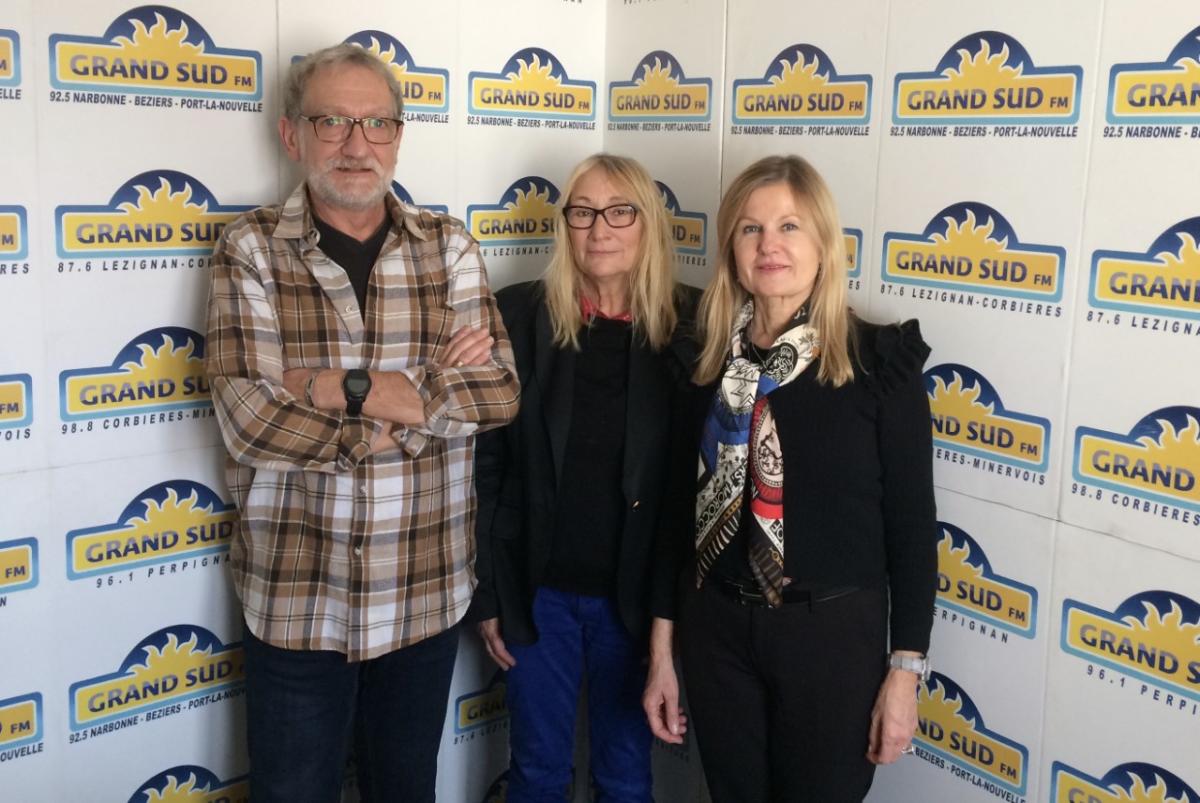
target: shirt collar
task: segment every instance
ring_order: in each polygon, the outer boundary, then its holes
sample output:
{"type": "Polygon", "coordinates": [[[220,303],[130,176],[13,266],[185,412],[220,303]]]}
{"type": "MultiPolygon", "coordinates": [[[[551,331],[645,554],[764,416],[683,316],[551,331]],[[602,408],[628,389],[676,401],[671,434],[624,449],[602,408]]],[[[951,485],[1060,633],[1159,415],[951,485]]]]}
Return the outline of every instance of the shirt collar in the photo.
{"type": "Polygon", "coordinates": [[[583,319],[588,322],[595,318],[600,318],[611,320],[626,322],[632,322],[632,317],[631,312],[627,312],[617,315],[608,315],[602,312],[599,308],[587,295],[580,294],[580,308],[583,319]]]}
{"type": "MultiPolygon", "coordinates": [[[[305,182],[301,182],[293,191],[282,206],[279,219],[272,236],[277,238],[302,240],[309,249],[315,247],[319,238],[314,223],[305,182]]],[[[389,192],[384,196],[385,207],[395,230],[405,230],[421,241],[428,239],[429,234],[421,225],[421,214],[417,209],[400,202],[393,193],[389,192]]]]}

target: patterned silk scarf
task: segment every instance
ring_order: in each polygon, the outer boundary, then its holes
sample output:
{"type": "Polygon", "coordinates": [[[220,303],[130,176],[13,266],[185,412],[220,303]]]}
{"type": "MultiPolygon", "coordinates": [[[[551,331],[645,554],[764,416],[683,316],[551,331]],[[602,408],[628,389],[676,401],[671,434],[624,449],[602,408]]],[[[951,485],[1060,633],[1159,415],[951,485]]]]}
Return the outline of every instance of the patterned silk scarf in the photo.
{"type": "Polygon", "coordinates": [[[748,330],[755,309],[752,298],[740,309],[731,334],[731,355],[707,417],[702,435],[696,515],[697,581],[698,588],[718,557],[740,529],[746,490],[747,469],[750,477],[749,500],[751,517],[748,523],[750,565],[753,574],[771,607],[782,605],[784,553],[783,488],[783,461],[768,394],[798,377],[820,352],[816,330],[809,325],[807,304],[798,312],[791,327],[774,342],[762,367],[746,358],[748,330]]]}

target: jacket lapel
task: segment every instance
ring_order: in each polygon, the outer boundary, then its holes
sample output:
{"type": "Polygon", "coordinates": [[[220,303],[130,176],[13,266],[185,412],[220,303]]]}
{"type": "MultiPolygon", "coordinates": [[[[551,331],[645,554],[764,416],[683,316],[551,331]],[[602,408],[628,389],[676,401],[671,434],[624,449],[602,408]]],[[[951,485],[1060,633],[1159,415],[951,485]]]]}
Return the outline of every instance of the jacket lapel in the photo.
{"type": "Polygon", "coordinates": [[[575,358],[575,349],[555,347],[552,342],[553,334],[547,307],[543,304],[539,307],[535,330],[535,360],[537,381],[543,400],[543,414],[554,462],[556,484],[561,481],[565,450],[570,429],[573,397],[575,358]]]}

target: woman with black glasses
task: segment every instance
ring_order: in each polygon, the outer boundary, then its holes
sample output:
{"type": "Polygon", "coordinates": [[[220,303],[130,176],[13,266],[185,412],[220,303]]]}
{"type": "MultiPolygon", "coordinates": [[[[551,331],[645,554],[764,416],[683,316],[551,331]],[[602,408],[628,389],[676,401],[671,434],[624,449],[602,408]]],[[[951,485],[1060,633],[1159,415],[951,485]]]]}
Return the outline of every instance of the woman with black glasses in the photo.
{"type": "Polygon", "coordinates": [[[674,283],[672,243],[664,201],[646,169],[631,159],[601,154],[582,161],[568,179],[554,253],[544,279],[499,290],[496,300],[512,341],[522,387],[521,409],[513,424],[478,437],[476,449],[478,586],[470,614],[492,659],[506,672],[511,750],[508,801],[561,800],[571,779],[577,701],[586,673],[591,773],[601,801],[651,801],[650,733],[640,702],[645,683],[648,629],[653,616],[669,616],[673,603],[673,562],[654,558],[688,522],[669,523],[665,500],[672,412],[690,375],[697,349],[689,335],[698,292],[674,283]]]}

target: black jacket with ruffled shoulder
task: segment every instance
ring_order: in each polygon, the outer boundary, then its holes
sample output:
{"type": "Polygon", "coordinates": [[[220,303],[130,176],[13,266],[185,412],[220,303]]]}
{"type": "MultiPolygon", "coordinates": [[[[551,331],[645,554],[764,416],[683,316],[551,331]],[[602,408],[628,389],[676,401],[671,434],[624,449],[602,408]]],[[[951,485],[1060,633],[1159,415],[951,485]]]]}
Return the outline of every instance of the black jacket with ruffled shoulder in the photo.
{"type": "MultiPolygon", "coordinates": [[[[845,586],[888,587],[891,599],[890,630],[891,648],[927,652],[932,624],[936,581],[936,518],[932,480],[932,448],[930,410],[921,368],[929,352],[915,320],[885,327],[854,319],[857,346],[853,380],[837,388],[817,382],[818,362],[814,362],[796,379],[772,392],[770,398],[783,456],[784,484],[785,575],[806,587],[845,586]]],[[[700,428],[713,398],[716,383],[700,389],[691,407],[692,444],[698,443],[700,428]]],[[[695,446],[690,461],[695,466],[695,446]]]]}

